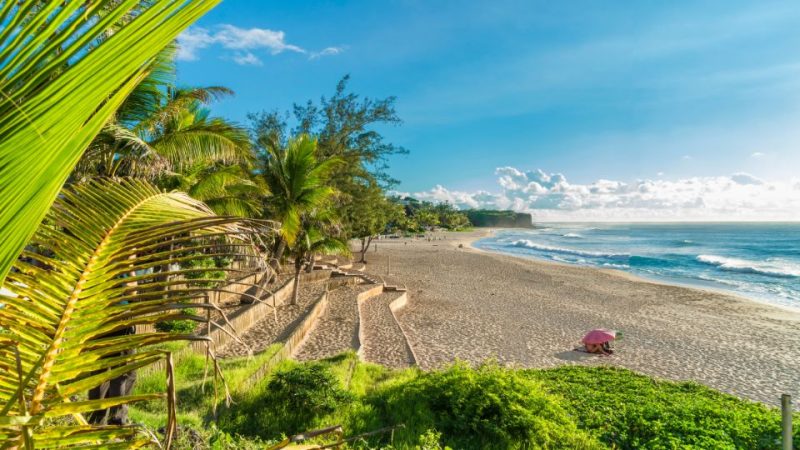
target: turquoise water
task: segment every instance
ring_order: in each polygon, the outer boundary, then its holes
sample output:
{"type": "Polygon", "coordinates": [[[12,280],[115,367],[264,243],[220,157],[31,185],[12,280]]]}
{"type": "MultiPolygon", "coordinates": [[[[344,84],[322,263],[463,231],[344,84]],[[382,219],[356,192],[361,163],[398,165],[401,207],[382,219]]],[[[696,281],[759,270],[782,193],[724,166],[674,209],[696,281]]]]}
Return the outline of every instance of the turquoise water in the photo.
{"type": "Polygon", "coordinates": [[[477,241],[474,245],[481,249],[509,254],[572,264],[619,269],[647,278],[674,283],[722,290],[780,305],[800,308],[800,223],[724,223],[640,224],[547,224],[532,230],[502,230],[492,237],[477,241]]]}

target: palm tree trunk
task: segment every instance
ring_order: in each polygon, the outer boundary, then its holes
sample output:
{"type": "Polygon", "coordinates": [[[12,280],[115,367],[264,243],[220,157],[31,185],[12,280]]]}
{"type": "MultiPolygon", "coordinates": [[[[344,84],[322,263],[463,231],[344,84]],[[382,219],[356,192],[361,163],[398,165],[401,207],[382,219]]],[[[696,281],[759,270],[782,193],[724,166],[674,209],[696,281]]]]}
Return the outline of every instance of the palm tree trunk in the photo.
{"type": "Polygon", "coordinates": [[[295,262],[295,276],[293,284],[293,291],[291,305],[296,305],[298,301],[300,284],[300,274],[302,267],[302,263],[295,262]]]}
{"type": "Polygon", "coordinates": [[[316,254],[312,253],[308,256],[308,258],[306,262],[306,270],[305,268],[306,273],[310,273],[313,272],[314,265],[315,261],[315,255],[316,254]]]}
{"type": "Polygon", "coordinates": [[[278,240],[276,247],[275,252],[272,259],[270,263],[273,269],[277,272],[280,270],[280,261],[286,249],[286,242],[284,238],[278,236],[277,240],[278,240]]]}

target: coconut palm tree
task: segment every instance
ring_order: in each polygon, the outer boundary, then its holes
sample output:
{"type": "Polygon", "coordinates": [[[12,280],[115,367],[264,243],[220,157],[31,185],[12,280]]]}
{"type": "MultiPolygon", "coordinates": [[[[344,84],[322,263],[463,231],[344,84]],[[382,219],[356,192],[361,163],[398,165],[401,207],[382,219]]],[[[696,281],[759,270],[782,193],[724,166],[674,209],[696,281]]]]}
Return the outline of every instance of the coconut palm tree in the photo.
{"type": "MultiPolygon", "coordinates": [[[[73,179],[84,179],[94,176],[132,176],[151,179],[192,169],[203,164],[249,164],[252,158],[249,137],[246,129],[221,118],[211,117],[207,104],[233,94],[229,89],[221,87],[178,89],[169,84],[158,87],[159,79],[148,78],[135,91],[130,100],[120,110],[113,121],[107,123],[84,154],[73,175],[73,179]]],[[[168,65],[161,63],[154,67],[154,72],[159,78],[168,70],[168,65]]],[[[169,57],[168,53],[160,59],[169,57]]]]}
{"type": "Polygon", "coordinates": [[[262,207],[260,199],[269,193],[260,178],[252,176],[246,165],[227,165],[216,163],[199,163],[187,169],[180,173],[162,178],[159,182],[160,186],[185,192],[194,198],[202,201],[206,204],[217,214],[245,217],[256,217],[260,215],[262,207]]]}
{"type": "MultiPolygon", "coordinates": [[[[260,238],[270,234],[271,223],[215,215],[207,206],[181,192],[165,192],[143,180],[100,180],[77,184],[63,191],[20,259],[16,261],[0,296],[0,368],[0,441],[25,444],[26,448],[107,443],[113,447],[137,447],[153,439],[134,426],[89,426],[88,413],[164,395],[128,395],[73,401],[69,399],[157,361],[171,356],[153,345],[173,340],[208,340],[202,336],[152,332],[120,335],[119,330],[171,320],[208,320],[189,311],[217,309],[205,300],[207,291],[221,290],[225,281],[216,276],[202,276],[202,272],[234,271],[230,269],[190,264],[196,260],[222,256],[256,263],[261,260],[257,248],[260,238]]],[[[174,420],[167,429],[167,446],[174,432],[174,420]]],[[[174,419],[174,399],[170,403],[170,418],[174,419]]]]}
{"type": "Polygon", "coordinates": [[[0,7],[0,147],[0,283],[55,199],[71,171],[88,145],[147,73],[154,58],[188,26],[217,4],[220,0],[151,0],[147,2],[137,0],[101,1],[88,2],[1,1],[0,7]]]}
{"type": "Polygon", "coordinates": [[[315,255],[337,255],[350,253],[347,243],[333,236],[337,233],[338,224],[335,219],[330,205],[324,205],[319,209],[305,213],[301,221],[300,229],[293,243],[288,247],[289,255],[293,258],[295,271],[293,293],[291,305],[297,304],[300,286],[300,274],[303,269],[313,267],[315,255]]]}
{"type": "Polygon", "coordinates": [[[260,174],[271,195],[265,199],[265,211],[267,216],[281,223],[280,235],[277,243],[272,266],[278,267],[287,245],[293,246],[302,229],[302,222],[304,215],[322,207],[327,204],[336,191],[328,185],[328,177],[332,171],[341,161],[336,158],[321,160],[317,158],[317,141],[304,134],[290,140],[285,147],[274,145],[267,146],[262,157],[260,174]]]}

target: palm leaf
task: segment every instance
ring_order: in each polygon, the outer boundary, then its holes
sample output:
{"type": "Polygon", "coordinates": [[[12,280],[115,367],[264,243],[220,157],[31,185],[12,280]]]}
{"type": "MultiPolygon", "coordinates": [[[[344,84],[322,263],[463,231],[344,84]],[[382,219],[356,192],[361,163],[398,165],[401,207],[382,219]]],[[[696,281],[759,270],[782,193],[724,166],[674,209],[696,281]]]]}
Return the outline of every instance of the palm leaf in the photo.
{"type": "Polygon", "coordinates": [[[236,163],[242,161],[246,161],[251,158],[249,137],[245,129],[218,118],[211,119],[201,119],[188,124],[180,124],[158,136],[150,142],[150,146],[177,169],[185,168],[196,163],[211,162],[236,163]]]}
{"type": "Polygon", "coordinates": [[[305,135],[302,135],[289,141],[286,148],[268,147],[264,163],[263,178],[271,194],[267,201],[270,209],[276,219],[282,224],[281,235],[289,245],[293,245],[296,238],[302,227],[301,220],[303,214],[318,208],[329,201],[335,190],[328,185],[330,172],[342,162],[337,158],[322,160],[317,159],[317,141],[305,135]]]}
{"type": "MultiPolygon", "coordinates": [[[[251,221],[215,215],[206,205],[180,192],[165,193],[143,180],[96,180],[64,190],[8,277],[0,298],[0,326],[6,345],[0,345],[0,366],[11,370],[0,370],[0,414],[35,426],[60,417],[75,417],[96,409],[152,398],[131,396],[111,399],[66,402],[65,398],[82,393],[120,375],[165,358],[165,354],[151,345],[178,339],[197,339],[201,337],[152,332],[123,336],[109,335],[118,329],[176,319],[207,320],[184,311],[189,308],[207,309],[216,307],[204,301],[204,292],[221,289],[225,281],[205,276],[211,271],[226,271],[234,275],[246,269],[188,267],[190,262],[219,255],[238,259],[247,267],[265,267],[255,245],[276,227],[268,221],[251,221]],[[19,354],[19,370],[14,367],[19,354]]],[[[139,440],[136,428],[86,428],[84,420],[76,420],[73,425],[31,436],[36,447],[56,446],[68,434],[70,443],[90,444],[94,440],[139,440]]],[[[13,441],[21,439],[25,429],[0,427],[0,432],[13,441]]]]}
{"type": "Polygon", "coordinates": [[[0,159],[0,269],[0,282],[4,279],[20,251],[30,238],[85,148],[137,84],[142,81],[154,57],[184,29],[214,6],[220,0],[101,0],[89,2],[77,1],[26,1],[0,0],[0,159]]]}

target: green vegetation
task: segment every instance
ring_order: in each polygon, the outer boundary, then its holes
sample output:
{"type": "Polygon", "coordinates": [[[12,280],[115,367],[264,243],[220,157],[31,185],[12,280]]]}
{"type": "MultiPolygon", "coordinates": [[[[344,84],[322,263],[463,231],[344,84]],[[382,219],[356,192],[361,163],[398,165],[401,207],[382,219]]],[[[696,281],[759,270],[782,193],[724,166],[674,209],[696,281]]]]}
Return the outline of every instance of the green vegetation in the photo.
{"type": "Polygon", "coordinates": [[[3,3],[4,26],[0,38],[0,88],[6,101],[0,102],[0,196],[3,202],[0,208],[0,282],[4,279],[14,261],[28,242],[83,152],[150,68],[146,63],[171,42],[178,34],[215,5],[219,0],[199,0],[190,6],[180,2],[49,2],[3,3]]]}
{"type": "MultiPolygon", "coordinates": [[[[780,412],[757,403],[744,401],[692,382],[678,383],[658,380],[623,369],[578,367],[563,367],[557,369],[540,371],[534,370],[525,371],[526,375],[541,382],[550,392],[563,398],[563,405],[581,427],[604,443],[620,449],[650,448],[655,449],[688,448],[717,449],[778,449],[780,436],[780,412]]],[[[800,447],[800,423],[795,419],[795,447],[800,447]]]]}
{"type": "MultiPolygon", "coordinates": [[[[386,191],[398,182],[387,175],[388,158],[393,155],[407,153],[406,149],[385,141],[383,137],[374,127],[384,125],[396,125],[400,123],[394,107],[395,98],[375,99],[363,98],[346,90],[349,77],[345,76],[337,85],[332,96],[315,101],[293,105],[292,112],[264,112],[249,115],[252,138],[257,154],[262,161],[269,161],[277,149],[285,148],[302,136],[310,136],[316,142],[315,158],[321,162],[338,161],[328,174],[326,185],[332,189],[331,210],[337,212],[337,217],[334,236],[344,242],[354,239],[364,239],[366,248],[371,237],[384,232],[392,216],[391,207],[385,200],[386,191]],[[297,125],[291,129],[287,122],[290,117],[297,125]]],[[[284,249],[279,242],[275,250],[279,260],[284,249]]],[[[268,214],[268,218],[280,220],[280,215],[268,214]]],[[[267,213],[271,209],[267,201],[267,213]]]]}
{"type": "Polygon", "coordinates": [[[404,214],[399,217],[394,217],[394,222],[390,223],[389,227],[394,230],[404,232],[417,232],[424,231],[439,227],[454,231],[464,230],[472,226],[467,216],[449,203],[435,203],[424,201],[420,201],[411,197],[394,197],[390,200],[395,204],[402,207],[404,214]]]}
{"type": "MultiPolygon", "coordinates": [[[[353,448],[458,448],[640,449],[692,448],[697,449],[775,449],[780,435],[780,416],[775,410],[694,384],[662,381],[619,368],[574,366],[545,370],[514,370],[488,364],[473,369],[461,363],[439,371],[425,372],[415,369],[397,371],[358,362],[355,354],[349,353],[321,362],[301,363],[286,361],[256,386],[241,386],[232,381],[234,406],[220,409],[218,425],[207,427],[199,419],[211,416],[209,403],[198,403],[191,390],[181,387],[179,403],[184,423],[199,431],[205,441],[226,441],[243,447],[258,442],[274,442],[286,435],[334,425],[342,425],[348,437],[389,426],[404,424],[392,434],[363,438],[352,444],[353,448]],[[180,403],[185,395],[190,406],[180,403]]],[[[197,388],[203,374],[199,358],[194,355],[193,369],[184,369],[178,377],[179,384],[197,388]]],[[[247,371],[258,366],[239,359],[225,371],[240,380],[247,371]]],[[[152,427],[163,426],[158,422],[150,415],[148,424],[152,427]]],[[[144,417],[138,410],[133,416],[144,417]]],[[[151,411],[158,411],[156,402],[151,411]]]]}
{"type": "MultiPolygon", "coordinates": [[[[180,425],[197,429],[205,428],[206,424],[213,421],[214,409],[225,404],[225,389],[237,390],[242,387],[248,377],[266,363],[280,348],[278,343],[251,358],[244,357],[219,359],[219,367],[224,375],[224,382],[213,377],[213,367],[207,367],[205,356],[189,352],[178,353],[175,363],[176,392],[178,397],[177,411],[180,425]]],[[[136,423],[141,423],[155,430],[166,426],[165,399],[157,399],[136,404],[131,410],[131,418],[136,423]]],[[[140,374],[134,393],[138,395],[158,393],[166,391],[166,378],[163,371],[150,371],[140,374]]],[[[185,344],[171,346],[175,352],[186,345],[185,344]]]]}
{"type": "Polygon", "coordinates": [[[273,438],[279,437],[288,430],[308,430],[354,400],[354,396],[343,388],[340,381],[326,365],[319,363],[310,363],[276,371],[260,390],[258,395],[248,395],[233,409],[228,410],[220,419],[220,427],[229,432],[239,435],[273,438]],[[241,414],[245,411],[252,412],[259,410],[259,414],[241,414]]]}
{"type": "Polygon", "coordinates": [[[471,369],[465,365],[456,365],[442,371],[417,374],[413,379],[386,384],[364,398],[381,420],[390,423],[404,423],[407,428],[394,436],[410,443],[427,430],[434,429],[442,433],[442,439],[449,446],[460,449],[475,448],[600,448],[588,435],[579,430],[555,398],[545,392],[541,384],[525,377],[516,372],[489,365],[471,369]]]}
{"type": "Polygon", "coordinates": [[[527,228],[533,228],[531,214],[525,213],[520,213],[508,210],[499,211],[497,210],[476,210],[472,209],[464,212],[473,225],[479,227],[504,227],[527,228]]]}
{"type": "MultiPolygon", "coordinates": [[[[63,191],[21,258],[15,262],[8,277],[0,317],[2,331],[0,353],[5,369],[0,374],[4,386],[20,386],[25,390],[0,390],[9,408],[25,408],[41,420],[45,417],[55,419],[83,412],[96,412],[89,416],[92,423],[112,424],[124,417],[120,405],[137,400],[144,401],[158,395],[123,396],[111,401],[96,387],[103,383],[119,383],[120,390],[129,385],[124,374],[166,358],[166,351],[156,345],[187,337],[176,333],[135,333],[135,326],[180,320],[205,321],[204,317],[193,315],[190,311],[209,307],[200,294],[223,283],[224,279],[207,278],[202,274],[220,270],[215,264],[191,264],[195,260],[208,261],[208,255],[229,254],[230,241],[246,242],[254,225],[242,219],[217,216],[201,203],[180,192],[164,193],[147,181],[103,179],[74,185],[63,191]],[[177,279],[170,268],[178,261],[192,268],[193,278],[177,279]],[[64,405],[64,398],[85,395],[88,390],[88,399],[64,405]],[[19,383],[25,373],[32,374],[26,382],[19,383]],[[22,394],[28,401],[17,401],[22,394]],[[8,361],[20,361],[12,366],[8,361]]],[[[243,257],[251,256],[252,246],[245,246],[232,253],[243,257]]],[[[49,442],[47,432],[31,435],[32,442],[49,442]]],[[[76,426],[77,439],[87,428],[67,421],[66,430],[76,426]]],[[[126,435],[135,443],[145,438],[130,431],[126,435]]],[[[98,439],[89,432],[86,440],[98,439]]]]}
{"type": "MultiPolygon", "coordinates": [[[[198,323],[193,320],[169,320],[155,323],[155,327],[156,331],[179,334],[189,334],[195,331],[198,323]]],[[[197,311],[193,309],[189,308],[184,310],[185,313],[191,315],[196,315],[197,311]]]]}

